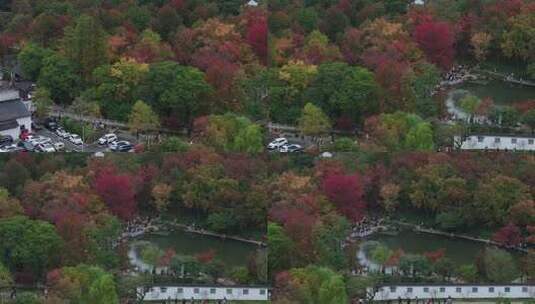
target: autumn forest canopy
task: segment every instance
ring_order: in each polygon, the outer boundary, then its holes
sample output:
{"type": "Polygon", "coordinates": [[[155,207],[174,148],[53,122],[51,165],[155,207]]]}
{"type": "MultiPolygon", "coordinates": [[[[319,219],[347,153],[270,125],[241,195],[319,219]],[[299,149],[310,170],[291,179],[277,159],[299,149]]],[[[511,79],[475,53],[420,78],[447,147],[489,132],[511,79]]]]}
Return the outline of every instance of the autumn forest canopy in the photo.
{"type": "MultiPolygon", "coordinates": [[[[535,94],[529,97],[530,88],[510,85],[502,67],[514,69],[508,77],[535,85],[535,0],[429,0],[421,5],[409,0],[0,0],[0,54],[3,79],[36,84],[32,96],[35,122],[43,122],[54,108],[81,116],[105,119],[127,127],[120,131],[141,142],[132,153],[98,155],[79,153],[16,153],[0,155],[0,297],[4,285],[47,286],[50,295],[46,300],[32,293],[24,294],[30,304],[81,303],[121,303],[122,299],[136,300],[135,286],[172,282],[179,284],[259,284],[273,286],[273,303],[344,304],[366,296],[366,288],[386,283],[497,283],[535,282],[535,158],[530,151],[459,151],[453,136],[466,137],[472,133],[514,133],[531,139],[535,128],[535,94]],[[143,275],[129,275],[132,270],[128,235],[134,224],[155,219],[164,234],[178,227],[216,234],[223,238],[236,237],[255,248],[234,268],[224,264],[215,250],[190,255],[140,244],[142,262],[153,261],[143,275]],[[394,238],[405,227],[432,229],[448,235],[465,235],[487,241],[474,257],[457,262],[444,248],[429,248],[417,253],[352,236],[374,225],[391,228],[394,238]],[[490,72],[501,76],[476,79],[485,89],[482,96],[468,90],[453,104],[466,113],[466,118],[453,117],[448,104],[457,75],[465,70],[490,72]],[[496,83],[504,84],[509,98],[522,87],[528,93],[501,105],[490,93],[496,83]],[[302,145],[294,152],[266,148],[266,144],[281,135],[302,145]],[[366,256],[377,269],[361,264],[360,256],[366,256]]],[[[65,116],[61,123],[70,130],[85,130],[84,124],[65,116]]],[[[85,132],[88,145],[99,136],[85,132]]]]}

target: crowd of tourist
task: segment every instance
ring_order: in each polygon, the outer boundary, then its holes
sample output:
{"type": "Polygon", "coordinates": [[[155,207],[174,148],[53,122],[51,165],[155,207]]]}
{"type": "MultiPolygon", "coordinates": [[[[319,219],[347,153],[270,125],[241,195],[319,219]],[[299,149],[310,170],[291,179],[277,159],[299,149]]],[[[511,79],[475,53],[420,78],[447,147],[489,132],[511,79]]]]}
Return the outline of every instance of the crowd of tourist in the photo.
{"type": "Polygon", "coordinates": [[[357,222],[352,228],[350,236],[352,239],[359,238],[363,238],[368,236],[378,231],[382,226],[383,222],[383,218],[373,217],[364,217],[361,221],[357,222]]]}
{"type": "Polygon", "coordinates": [[[466,79],[466,77],[470,75],[469,72],[468,68],[462,65],[458,65],[453,67],[452,68],[452,69],[444,74],[443,81],[445,81],[449,84],[454,84],[459,83],[466,79]]]}
{"type": "Polygon", "coordinates": [[[125,226],[119,242],[131,238],[136,237],[143,234],[148,231],[156,229],[152,223],[153,219],[150,217],[137,217],[132,220],[128,221],[125,226]]]}

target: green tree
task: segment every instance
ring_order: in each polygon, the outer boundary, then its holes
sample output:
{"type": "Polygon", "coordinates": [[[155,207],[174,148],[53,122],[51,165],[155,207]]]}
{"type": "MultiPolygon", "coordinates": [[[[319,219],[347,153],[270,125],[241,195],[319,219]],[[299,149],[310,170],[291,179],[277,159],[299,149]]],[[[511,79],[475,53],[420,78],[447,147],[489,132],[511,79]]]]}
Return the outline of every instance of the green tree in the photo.
{"type": "Polygon", "coordinates": [[[36,109],[35,113],[37,117],[42,118],[48,117],[50,109],[53,104],[53,102],[50,96],[50,92],[45,88],[39,87],[35,92],[35,93],[32,100],[33,100],[33,104],[35,105],[36,109]]]}
{"type": "Polygon", "coordinates": [[[330,130],[331,126],[330,122],[328,118],[319,107],[317,107],[310,103],[307,103],[303,109],[302,114],[299,120],[299,128],[302,133],[306,135],[313,136],[318,136],[323,135],[330,130]]]}
{"type": "Polygon", "coordinates": [[[63,44],[63,48],[68,59],[77,64],[80,77],[85,81],[89,81],[95,68],[107,62],[108,54],[105,33],[97,18],[87,15],[81,15],[76,21],[74,26],[66,27],[63,44]]]}
{"type": "Polygon", "coordinates": [[[38,86],[48,89],[52,99],[55,103],[66,104],[70,103],[78,93],[78,88],[80,80],[76,72],[75,66],[67,59],[61,55],[55,54],[44,59],[43,64],[38,80],[38,86]]]}
{"type": "Polygon", "coordinates": [[[246,127],[238,132],[235,137],[232,146],[234,151],[239,152],[245,152],[251,154],[261,153],[264,149],[263,144],[262,138],[263,139],[262,131],[259,125],[255,124],[251,124],[246,127]]]}
{"type": "Polygon", "coordinates": [[[291,239],[287,236],[283,228],[279,225],[275,223],[269,223],[267,232],[268,246],[268,267],[270,276],[274,276],[278,272],[290,268],[292,264],[292,258],[293,252],[295,245],[291,239]]]}
{"type": "Polygon", "coordinates": [[[471,122],[476,111],[481,102],[481,101],[477,96],[469,94],[459,100],[459,106],[464,112],[468,114],[468,121],[471,122]]]}
{"type": "Polygon", "coordinates": [[[477,217],[478,218],[489,226],[505,224],[511,207],[522,201],[526,200],[530,198],[529,190],[527,186],[518,179],[502,175],[498,175],[487,180],[481,181],[474,194],[474,202],[475,206],[478,210],[477,217]]]}
{"type": "Polygon", "coordinates": [[[522,119],[523,123],[527,125],[531,130],[532,134],[534,132],[535,128],[535,109],[532,109],[523,114],[522,119]]]}
{"type": "Polygon", "coordinates": [[[340,274],[332,277],[327,281],[322,283],[319,292],[319,303],[335,304],[348,303],[348,299],[346,291],[345,283],[343,278],[340,274]]]}
{"type": "Polygon", "coordinates": [[[41,302],[38,297],[34,293],[28,292],[23,292],[19,295],[18,295],[14,303],[15,304],[40,304],[41,302]]]}
{"type": "Polygon", "coordinates": [[[316,226],[313,232],[314,247],[316,251],[321,264],[337,270],[341,270],[346,268],[348,263],[346,255],[341,245],[347,235],[350,225],[346,218],[338,215],[329,215],[324,217],[321,225],[316,226]]]}
{"type": "Polygon", "coordinates": [[[299,268],[291,269],[290,272],[292,279],[299,283],[292,287],[296,289],[295,292],[297,296],[295,300],[299,303],[324,304],[322,303],[335,304],[348,303],[347,293],[343,277],[327,267],[320,267],[311,265],[304,268],[299,268]]]}
{"type": "Polygon", "coordinates": [[[411,277],[415,277],[419,275],[425,276],[429,274],[431,270],[431,265],[428,259],[422,255],[410,254],[406,254],[401,257],[399,263],[399,269],[406,275],[410,275],[411,277]]]}
{"type": "Polygon", "coordinates": [[[387,247],[383,245],[378,245],[371,253],[371,259],[381,267],[380,272],[384,272],[386,263],[389,259],[392,254],[392,251],[387,247]]]}
{"type": "Polygon", "coordinates": [[[97,278],[90,286],[88,294],[88,299],[87,303],[111,303],[109,304],[119,303],[118,295],[117,295],[115,283],[112,276],[108,273],[97,278]]]}
{"type": "Polygon", "coordinates": [[[512,256],[507,252],[503,250],[497,249],[486,249],[483,258],[485,276],[492,282],[501,283],[506,282],[510,282],[518,278],[519,272],[514,260],[512,256]]]}
{"type": "Polygon", "coordinates": [[[415,66],[415,72],[410,75],[409,80],[411,90],[414,100],[414,109],[417,114],[424,118],[431,117],[437,114],[437,106],[432,97],[432,93],[436,86],[440,81],[440,70],[435,65],[426,63],[415,66]]]}
{"type": "Polygon", "coordinates": [[[109,269],[119,266],[120,258],[116,253],[114,245],[121,233],[121,224],[117,218],[111,215],[100,215],[96,225],[89,228],[84,231],[84,235],[88,240],[89,262],[96,265],[109,269]]]}
{"type": "Polygon", "coordinates": [[[18,199],[10,196],[8,191],[4,188],[0,187],[0,218],[6,218],[11,217],[16,215],[20,215],[24,213],[24,211],[18,199]]]}
{"type": "Polygon", "coordinates": [[[358,149],[358,147],[355,140],[351,138],[347,137],[340,137],[335,140],[333,146],[333,151],[338,152],[356,152],[358,149]]]}
{"type": "Polygon", "coordinates": [[[116,120],[127,121],[132,105],[136,100],[140,85],[144,82],[149,70],[149,65],[144,63],[137,63],[134,59],[126,58],[121,58],[120,60],[111,65],[104,65],[97,68],[93,71],[93,77],[96,83],[96,86],[84,92],[85,98],[89,100],[96,100],[100,105],[103,112],[106,116],[116,120]]]}
{"type": "Polygon", "coordinates": [[[27,43],[18,55],[17,58],[19,62],[24,76],[29,80],[36,81],[38,77],[43,66],[44,59],[51,56],[55,53],[49,49],[43,48],[33,43],[27,43]]]}
{"type": "Polygon", "coordinates": [[[434,272],[441,276],[445,280],[449,279],[454,273],[455,264],[451,259],[444,257],[440,259],[433,265],[434,271],[434,272]]]}
{"type": "Polygon", "coordinates": [[[156,130],[160,125],[159,119],[157,115],[153,111],[151,107],[139,99],[134,105],[130,114],[128,124],[131,131],[137,134],[144,132],[156,130]]]}
{"type": "Polygon", "coordinates": [[[335,119],[344,116],[348,117],[357,122],[361,122],[363,118],[371,114],[377,113],[379,108],[378,97],[379,87],[375,80],[373,73],[361,67],[354,67],[345,63],[335,62],[333,63],[325,63],[319,66],[317,76],[308,88],[306,92],[307,99],[313,101],[316,105],[320,106],[331,119],[335,119]]]}
{"type": "Polygon", "coordinates": [[[304,30],[305,30],[305,33],[309,33],[317,28],[318,19],[318,15],[315,9],[310,7],[308,8],[304,8],[300,9],[297,13],[296,19],[304,30]]]}
{"type": "Polygon", "coordinates": [[[252,154],[263,151],[263,136],[261,128],[256,124],[252,123],[249,119],[243,116],[239,116],[232,113],[227,113],[223,115],[211,115],[209,118],[208,124],[203,135],[203,139],[205,143],[221,150],[237,152],[244,152],[252,154]]]}
{"type": "Polygon", "coordinates": [[[0,261],[10,269],[19,270],[22,268],[30,271],[38,277],[43,274],[48,267],[53,266],[57,263],[61,250],[62,242],[53,225],[39,220],[34,221],[22,216],[16,216],[5,219],[0,219],[0,238],[2,241],[0,244],[0,261]]]}
{"type": "Polygon", "coordinates": [[[178,137],[174,136],[172,136],[163,140],[163,142],[159,145],[158,150],[161,152],[186,152],[189,148],[188,144],[178,137]]]}
{"type": "Polygon", "coordinates": [[[11,274],[7,268],[1,263],[0,264],[0,286],[8,286],[12,284],[13,282],[13,280],[11,274]]]}
{"type": "Polygon", "coordinates": [[[115,304],[119,303],[115,282],[112,275],[108,273],[99,267],[81,264],[74,267],[65,267],[61,269],[61,274],[63,278],[71,282],[69,286],[72,290],[60,290],[58,291],[63,298],[73,303],[87,304],[96,303],[106,303],[115,304]]]}
{"type": "Polygon", "coordinates": [[[433,150],[434,146],[433,137],[433,133],[430,123],[423,122],[418,124],[413,128],[410,129],[406,136],[405,141],[405,148],[408,150],[419,150],[428,151],[433,150]]]}
{"type": "Polygon", "coordinates": [[[533,59],[535,58],[535,44],[532,42],[535,41],[535,33],[533,30],[535,27],[535,12],[524,12],[515,16],[514,16],[509,19],[509,27],[503,35],[503,39],[501,47],[505,55],[511,57],[517,57],[524,60],[533,59]]]}
{"type": "Polygon", "coordinates": [[[374,131],[377,138],[382,144],[392,150],[414,149],[419,150],[432,150],[434,146],[434,140],[432,130],[430,124],[424,121],[417,115],[398,111],[391,114],[384,114],[380,115],[378,124],[374,127],[374,131]]]}
{"type": "Polygon", "coordinates": [[[470,283],[477,282],[478,274],[476,266],[472,264],[468,264],[466,265],[462,265],[458,268],[457,273],[458,276],[465,282],[470,283]]]}
{"type": "Polygon", "coordinates": [[[195,68],[182,66],[174,62],[168,61],[163,61],[151,65],[147,76],[147,80],[142,90],[143,100],[150,104],[156,112],[166,116],[176,116],[183,125],[191,128],[192,119],[198,115],[201,111],[208,111],[209,106],[207,97],[213,92],[212,87],[206,82],[204,73],[195,68]]]}
{"type": "Polygon", "coordinates": [[[518,111],[514,107],[508,106],[502,106],[504,107],[494,108],[489,117],[493,122],[503,127],[509,128],[517,125],[520,120],[520,115],[518,111]]]}

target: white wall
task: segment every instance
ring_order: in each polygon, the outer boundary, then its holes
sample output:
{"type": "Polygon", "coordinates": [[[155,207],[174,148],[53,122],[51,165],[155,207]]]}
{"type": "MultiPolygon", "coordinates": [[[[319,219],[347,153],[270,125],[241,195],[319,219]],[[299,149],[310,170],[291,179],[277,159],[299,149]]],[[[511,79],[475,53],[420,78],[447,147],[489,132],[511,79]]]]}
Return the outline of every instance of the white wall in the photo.
{"type": "MultiPolygon", "coordinates": [[[[417,297],[421,299],[435,298],[446,299],[450,297],[453,299],[482,299],[499,298],[522,299],[535,298],[535,285],[446,285],[401,285],[393,286],[382,286],[376,294],[374,300],[397,300],[400,296],[403,300],[409,298],[414,299],[417,297]],[[508,292],[505,288],[509,288],[508,292]]],[[[373,291],[370,288],[369,292],[373,291]]]]}
{"type": "MultiPolygon", "coordinates": [[[[30,116],[26,117],[25,117],[17,119],[18,124],[20,129],[20,126],[24,125],[26,129],[32,132],[31,126],[32,120],[30,116]]],[[[17,137],[18,139],[18,134],[17,137]]]]}
{"type": "MultiPolygon", "coordinates": [[[[268,287],[228,287],[194,286],[160,286],[158,287],[151,287],[150,291],[145,294],[144,301],[153,301],[171,299],[191,299],[192,297],[195,299],[218,300],[222,300],[224,299],[237,301],[242,300],[255,300],[257,301],[268,300],[268,287]],[[248,293],[244,292],[246,289],[248,293]]],[[[142,290],[143,288],[139,286],[138,290],[142,290]]]]}
{"type": "Polygon", "coordinates": [[[9,135],[10,136],[15,140],[17,140],[20,134],[20,130],[19,127],[17,127],[12,129],[6,130],[4,130],[0,131],[0,135],[5,136],[9,135]]]}
{"type": "MultiPolygon", "coordinates": [[[[535,151],[535,137],[524,137],[502,136],[490,136],[486,135],[482,136],[472,135],[467,137],[460,147],[463,150],[483,150],[487,149],[492,150],[508,150],[531,151],[535,151]],[[495,142],[498,137],[499,142],[495,142]],[[516,143],[512,142],[516,139],[516,143]]],[[[459,136],[455,136],[454,139],[456,145],[461,143],[461,140],[459,136]]]]}
{"type": "Polygon", "coordinates": [[[28,129],[31,133],[31,126],[32,120],[30,116],[26,117],[25,117],[17,119],[19,126],[16,127],[12,129],[0,131],[0,135],[5,135],[3,136],[9,135],[15,140],[19,139],[20,131],[20,126],[24,125],[26,129],[28,129]]]}

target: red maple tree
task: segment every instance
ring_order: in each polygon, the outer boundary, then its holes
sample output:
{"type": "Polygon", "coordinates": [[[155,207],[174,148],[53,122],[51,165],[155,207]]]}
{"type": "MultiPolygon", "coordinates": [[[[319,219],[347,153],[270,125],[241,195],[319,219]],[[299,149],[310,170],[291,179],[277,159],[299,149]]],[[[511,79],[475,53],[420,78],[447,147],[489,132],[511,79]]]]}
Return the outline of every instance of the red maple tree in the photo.
{"type": "Polygon", "coordinates": [[[505,246],[517,246],[522,242],[522,238],[520,230],[517,226],[512,223],[510,223],[500,229],[493,235],[492,240],[501,244],[505,246]]]}
{"type": "Polygon", "coordinates": [[[451,25],[445,22],[427,21],[416,26],[414,34],[414,38],[422,50],[423,50],[430,61],[445,69],[449,68],[452,63],[454,55],[454,34],[451,25]]]}
{"type": "Polygon", "coordinates": [[[366,207],[366,203],[363,199],[363,195],[364,191],[361,177],[356,173],[350,175],[340,174],[332,174],[327,176],[323,181],[323,188],[324,192],[329,199],[343,215],[353,220],[358,220],[363,217],[366,207]]]}
{"type": "Polygon", "coordinates": [[[94,188],[97,193],[108,206],[112,213],[123,219],[128,220],[135,214],[136,210],[135,193],[132,184],[132,179],[130,176],[126,175],[115,174],[110,172],[104,172],[96,176],[94,183],[94,188]]]}

